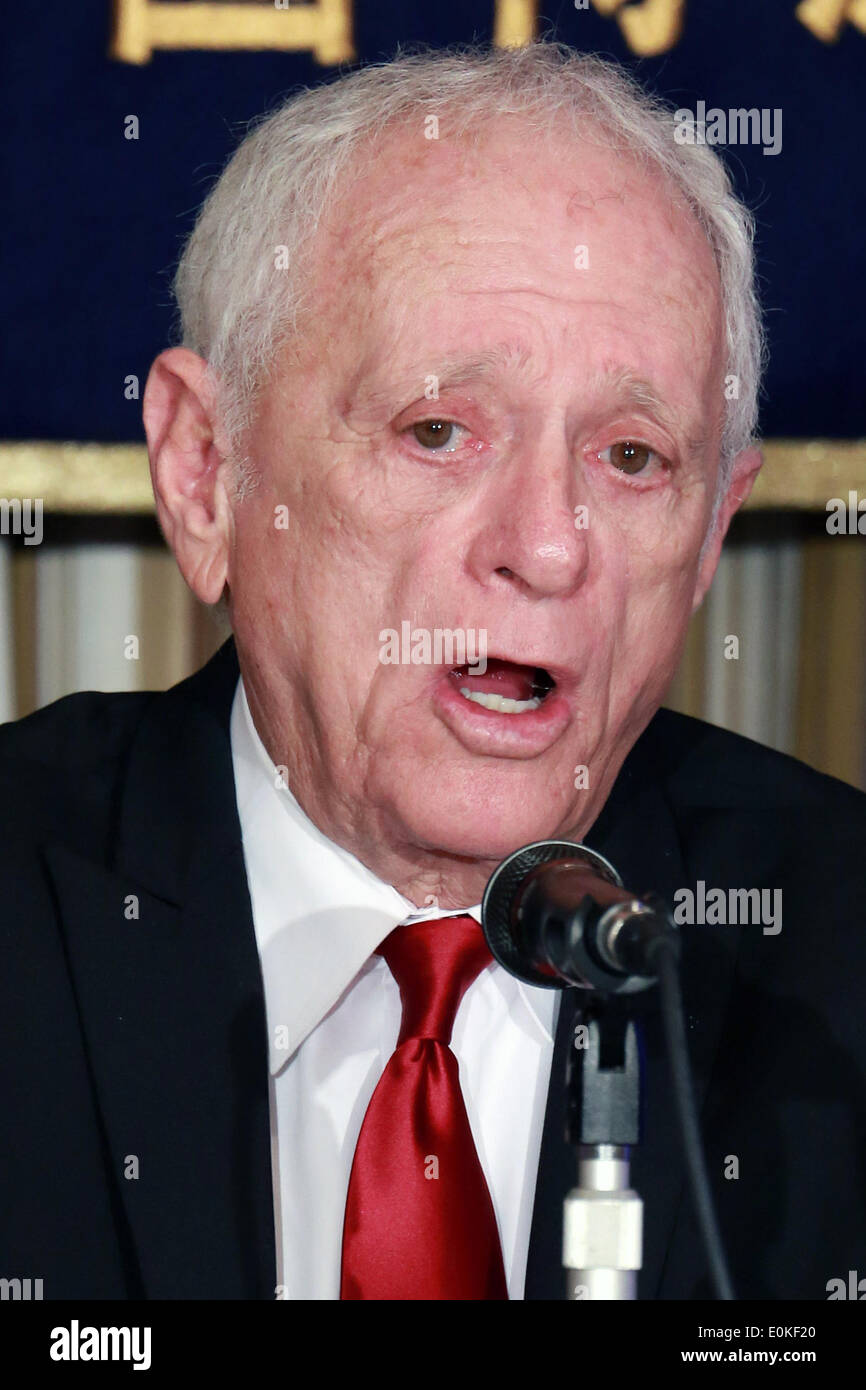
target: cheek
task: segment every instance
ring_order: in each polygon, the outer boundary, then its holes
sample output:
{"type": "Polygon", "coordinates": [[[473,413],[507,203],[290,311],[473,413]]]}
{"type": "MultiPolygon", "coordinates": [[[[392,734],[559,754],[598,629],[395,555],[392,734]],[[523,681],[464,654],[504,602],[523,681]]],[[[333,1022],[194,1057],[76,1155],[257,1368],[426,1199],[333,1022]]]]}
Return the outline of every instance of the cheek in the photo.
{"type": "Polygon", "coordinates": [[[692,614],[692,598],[697,567],[697,549],[691,548],[685,554],[666,543],[643,550],[633,547],[613,557],[612,581],[605,606],[613,621],[607,641],[611,650],[611,672],[614,685],[633,691],[642,686],[666,686],[676,667],[692,614]]]}
{"type": "Polygon", "coordinates": [[[694,584],[695,565],[693,560],[666,566],[659,566],[636,576],[627,604],[629,626],[637,642],[649,652],[658,654],[678,644],[691,617],[691,600],[694,584]]]}

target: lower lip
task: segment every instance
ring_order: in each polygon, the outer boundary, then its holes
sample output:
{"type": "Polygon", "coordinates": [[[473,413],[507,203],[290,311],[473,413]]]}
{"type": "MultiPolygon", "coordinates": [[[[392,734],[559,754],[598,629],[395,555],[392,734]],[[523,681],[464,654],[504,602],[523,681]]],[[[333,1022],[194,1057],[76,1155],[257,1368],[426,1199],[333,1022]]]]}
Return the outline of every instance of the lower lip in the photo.
{"type": "Polygon", "coordinates": [[[550,693],[538,708],[523,713],[507,714],[489,710],[462,695],[449,676],[443,676],[436,684],[433,695],[434,709],[440,719],[468,751],[483,755],[520,758],[536,756],[552,746],[561,736],[570,720],[570,710],[566,701],[556,690],[550,693]]]}

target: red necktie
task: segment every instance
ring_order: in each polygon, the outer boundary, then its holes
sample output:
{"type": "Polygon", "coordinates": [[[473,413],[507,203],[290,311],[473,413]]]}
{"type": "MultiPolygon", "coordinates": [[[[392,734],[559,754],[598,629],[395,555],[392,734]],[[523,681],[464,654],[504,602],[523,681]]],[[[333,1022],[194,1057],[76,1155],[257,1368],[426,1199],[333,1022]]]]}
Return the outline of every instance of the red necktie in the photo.
{"type": "Polygon", "coordinates": [[[350,1177],[343,1237],[341,1298],[376,1300],[483,1300],[508,1298],[496,1221],[486,1181],[477,1156],[460,1088],[458,1060],[448,1045],[459,1004],[468,987],[492,958],[479,925],[467,915],[424,921],[396,928],[379,947],[400,987],[403,1012],[398,1042],[369,1103],[359,1136],[350,1177]]]}

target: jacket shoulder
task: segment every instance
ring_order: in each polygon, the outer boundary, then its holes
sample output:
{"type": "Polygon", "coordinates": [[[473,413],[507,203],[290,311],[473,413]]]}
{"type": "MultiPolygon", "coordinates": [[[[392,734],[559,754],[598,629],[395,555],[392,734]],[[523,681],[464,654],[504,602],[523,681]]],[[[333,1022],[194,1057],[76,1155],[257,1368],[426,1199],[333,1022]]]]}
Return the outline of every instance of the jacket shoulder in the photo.
{"type": "Polygon", "coordinates": [[[84,691],[61,698],[23,718],[0,726],[0,853],[13,860],[22,848],[53,837],[93,857],[106,852],[116,822],[127,773],[137,756],[140,766],[158,757],[168,759],[163,769],[171,773],[176,756],[194,756],[195,734],[216,722],[228,740],[231,705],[239,673],[233,641],[227,640],[204,666],[168,689],[133,692],[84,691]]]}
{"type": "Polygon", "coordinates": [[[0,765],[6,771],[24,765],[45,766],[79,771],[86,766],[117,755],[126,743],[144,711],[156,696],[158,692],[114,693],[84,691],[63,697],[18,720],[0,724],[0,765]]]}
{"type": "Polygon", "coordinates": [[[4,855],[16,860],[23,850],[50,836],[93,846],[106,843],[126,758],[136,729],[158,692],[108,693],[89,691],[68,695],[20,719],[0,726],[0,827],[4,855]]]}
{"type": "Polygon", "coordinates": [[[866,822],[866,794],[849,783],[816,770],[795,757],[696,718],[661,707],[646,731],[647,751],[679,801],[686,804],[747,809],[817,809],[866,822]]]}

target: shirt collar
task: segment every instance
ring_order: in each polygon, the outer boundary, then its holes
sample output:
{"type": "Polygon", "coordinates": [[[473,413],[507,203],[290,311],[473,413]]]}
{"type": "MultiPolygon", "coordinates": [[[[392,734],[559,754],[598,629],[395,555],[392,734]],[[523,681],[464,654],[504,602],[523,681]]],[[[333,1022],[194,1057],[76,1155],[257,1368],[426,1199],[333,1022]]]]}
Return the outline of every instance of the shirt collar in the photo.
{"type": "MultiPolygon", "coordinates": [[[[257,942],[262,965],[268,1021],[270,1071],[275,1076],[350,985],[382,940],[398,925],[450,915],[470,915],[481,923],[480,903],[464,909],[442,910],[435,905],[419,908],[371,872],[361,861],[325,836],[305,814],[267,753],[253,722],[242,680],[238,681],[231,713],[231,743],[237,802],[257,942]]],[[[491,973],[509,1001],[522,1001],[532,1025],[551,1041],[548,991],[527,985],[496,965],[491,973]]]]}

